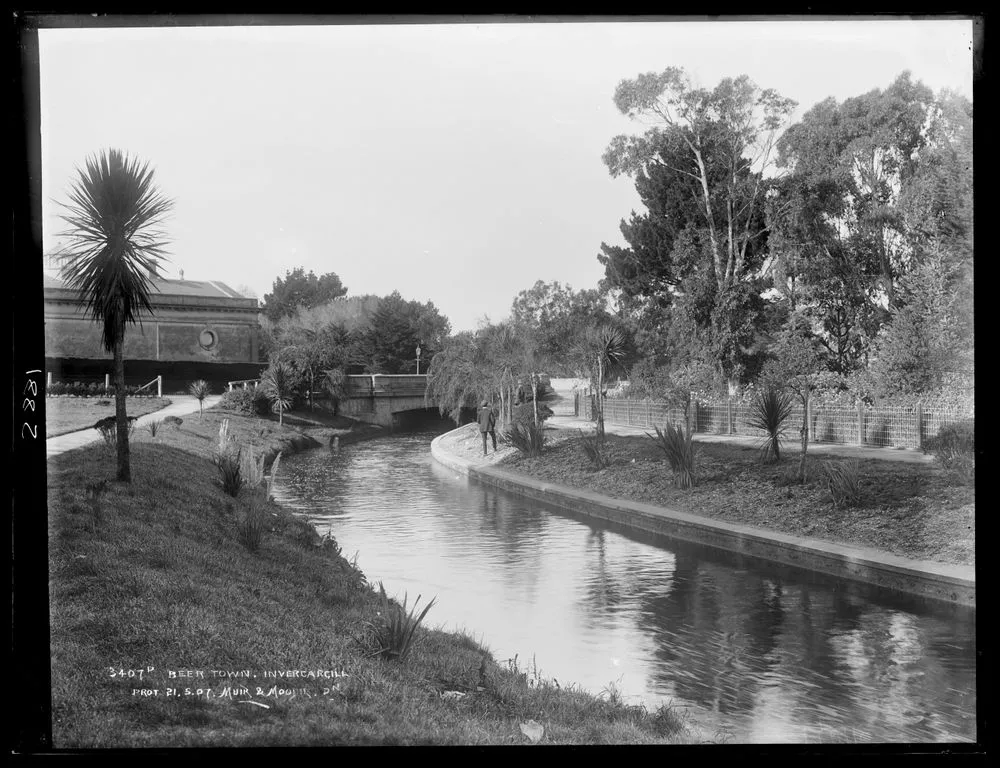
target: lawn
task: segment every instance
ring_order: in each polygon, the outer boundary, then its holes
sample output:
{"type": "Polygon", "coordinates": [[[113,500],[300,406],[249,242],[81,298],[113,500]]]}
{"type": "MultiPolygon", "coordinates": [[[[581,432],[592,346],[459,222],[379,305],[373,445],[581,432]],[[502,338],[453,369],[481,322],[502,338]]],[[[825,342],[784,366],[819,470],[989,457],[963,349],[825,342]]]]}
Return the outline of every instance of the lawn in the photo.
{"type": "MultiPolygon", "coordinates": [[[[115,414],[114,398],[84,397],[47,397],[45,403],[46,437],[52,437],[92,427],[101,419],[115,414]]],[[[166,398],[144,397],[129,397],[126,401],[126,410],[128,415],[138,417],[162,409],[172,402],[166,398]]]]}
{"type": "MultiPolygon", "coordinates": [[[[547,446],[541,457],[525,458],[508,446],[500,449],[499,466],[552,482],[584,488],[613,497],[655,504],[711,518],[792,534],[884,550],[905,557],[964,565],[975,564],[975,488],[934,464],[917,464],[884,460],[862,460],[860,467],[861,502],[855,506],[836,506],[825,483],[824,462],[841,463],[847,459],[816,454],[807,457],[807,482],[801,485],[793,480],[799,454],[785,455],[778,464],[762,464],[757,449],[721,443],[696,443],[696,486],[686,491],[676,486],[663,452],[647,436],[606,436],[606,467],[596,471],[585,454],[579,434],[569,430],[547,429],[547,446]]],[[[463,439],[452,444],[481,463],[481,441],[472,424],[463,439]]]]}
{"type": "MultiPolygon", "coordinates": [[[[391,613],[361,572],[344,559],[335,540],[321,541],[314,529],[271,502],[266,502],[263,542],[254,552],[240,538],[253,493],[243,490],[235,498],[222,491],[213,457],[224,417],[242,445],[272,454],[296,443],[324,442],[331,433],[330,427],[296,427],[210,410],[132,441],[132,484],[114,483],[114,458],[106,447],[66,452],[49,461],[48,482],[53,739],[55,748],[397,744],[525,744],[541,725],[541,743],[686,743],[699,740],[668,707],[652,712],[622,703],[614,695],[599,697],[537,679],[526,671],[497,663],[483,646],[466,635],[420,627],[411,654],[403,662],[381,655],[377,638],[391,613]]],[[[433,626],[434,608],[424,622],[433,626]]]]}

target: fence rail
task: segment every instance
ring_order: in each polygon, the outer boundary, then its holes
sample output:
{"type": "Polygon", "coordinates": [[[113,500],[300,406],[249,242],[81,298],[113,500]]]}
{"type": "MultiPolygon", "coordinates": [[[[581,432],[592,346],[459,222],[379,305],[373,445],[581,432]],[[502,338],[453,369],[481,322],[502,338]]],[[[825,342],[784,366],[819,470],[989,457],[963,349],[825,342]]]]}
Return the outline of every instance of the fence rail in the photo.
{"type": "MultiPolygon", "coordinates": [[[[943,426],[974,418],[972,410],[893,406],[846,406],[810,403],[808,423],[809,441],[813,443],[832,443],[920,449],[928,439],[936,436],[943,426]]],[[[650,428],[668,423],[685,425],[696,433],[763,437],[765,432],[750,426],[750,403],[733,399],[711,402],[693,400],[687,415],[682,408],[656,401],[612,398],[604,401],[605,423],[650,428]]],[[[798,439],[803,419],[803,405],[796,405],[785,424],[788,437],[798,439]]],[[[593,419],[592,395],[588,392],[578,397],[578,413],[584,418],[593,419]]]]}
{"type": "Polygon", "coordinates": [[[424,396],[427,388],[427,374],[390,375],[383,374],[373,375],[352,375],[347,377],[347,388],[348,397],[401,397],[424,396]]]}

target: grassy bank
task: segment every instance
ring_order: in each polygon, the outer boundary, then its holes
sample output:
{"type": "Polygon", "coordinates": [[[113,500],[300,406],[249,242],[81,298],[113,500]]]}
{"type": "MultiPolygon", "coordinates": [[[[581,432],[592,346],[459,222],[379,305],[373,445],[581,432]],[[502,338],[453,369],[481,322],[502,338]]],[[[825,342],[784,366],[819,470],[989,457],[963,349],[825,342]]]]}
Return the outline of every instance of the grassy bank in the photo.
{"type": "MultiPolygon", "coordinates": [[[[696,485],[687,491],[676,486],[662,451],[648,437],[607,435],[604,455],[606,466],[598,471],[587,457],[578,431],[547,429],[547,448],[539,458],[525,458],[507,445],[496,455],[500,466],[537,478],[587,489],[614,497],[655,504],[711,518],[792,534],[884,550],[905,557],[964,565],[975,564],[975,489],[933,464],[917,464],[880,460],[863,460],[860,465],[860,502],[854,506],[835,505],[824,480],[823,462],[842,463],[847,459],[815,454],[807,458],[807,482],[801,485],[793,480],[799,455],[785,455],[779,463],[762,465],[757,449],[720,443],[696,443],[696,485]]],[[[473,425],[468,425],[448,445],[477,463],[482,463],[482,445],[473,425]]]]}
{"type": "MultiPolygon", "coordinates": [[[[92,427],[98,420],[115,415],[115,404],[113,398],[84,397],[64,397],[47,397],[45,403],[46,437],[52,437],[92,427]]],[[[126,410],[128,415],[138,417],[162,409],[172,402],[167,398],[145,397],[128,397],[126,410]]]]}
{"type": "Polygon", "coordinates": [[[541,732],[540,743],[676,743],[693,739],[669,708],[652,712],[624,704],[611,695],[596,697],[539,680],[519,669],[497,664],[483,647],[468,636],[420,628],[411,654],[402,662],[380,654],[378,637],[392,611],[331,541],[321,541],[312,528],[268,501],[262,543],[256,552],[241,543],[239,529],[249,500],[246,489],[236,499],[223,492],[212,459],[223,417],[243,445],[252,440],[269,452],[323,441],[330,427],[293,427],[209,410],[152,435],[138,433],[132,448],[133,484],[115,484],[112,457],[103,446],[65,453],[49,461],[49,527],[53,735],[54,747],[252,746],[362,744],[523,744],[541,732]],[[302,673],[299,677],[273,676],[289,671],[302,673]]]}

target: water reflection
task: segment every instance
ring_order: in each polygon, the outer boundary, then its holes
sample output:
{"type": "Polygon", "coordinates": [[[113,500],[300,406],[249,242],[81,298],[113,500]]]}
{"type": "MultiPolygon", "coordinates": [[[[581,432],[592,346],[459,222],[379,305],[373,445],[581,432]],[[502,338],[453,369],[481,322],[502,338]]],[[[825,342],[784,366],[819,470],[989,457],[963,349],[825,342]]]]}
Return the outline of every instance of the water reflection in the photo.
{"type": "Polygon", "coordinates": [[[389,591],[439,597],[429,621],[482,636],[498,658],[536,659],[542,674],[598,691],[613,684],[629,698],[655,706],[665,700],[686,708],[707,731],[727,733],[736,742],[907,741],[975,741],[975,612],[905,601],[860,587],[718,553],[578,517],[469,481],[431,460],[428,434],[416,434],[288,457],[275,493],[283,503],[297,508],[322,531],[331,530],[347,554],[359,551],[359,563],[371,581],[384,580],[389,591]]]}

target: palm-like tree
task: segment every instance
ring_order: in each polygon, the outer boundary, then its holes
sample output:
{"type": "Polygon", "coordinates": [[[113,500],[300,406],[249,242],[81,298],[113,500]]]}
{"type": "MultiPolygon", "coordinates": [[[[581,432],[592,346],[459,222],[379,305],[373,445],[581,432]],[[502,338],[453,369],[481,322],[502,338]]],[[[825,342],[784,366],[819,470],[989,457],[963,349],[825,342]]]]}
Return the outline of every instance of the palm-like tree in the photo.
{"type": "Polygon", "coordinates": [[[277,411],[279,415],[279,425],[283,424],[283,412],[291,406],[295,394],[296,384],[294,372],[289,364],[278,361],[271,364],[261,376],[260,387],[265,396],[271,401],[273,410],[277,411]]]}
{"type": "Polygon", "coordinates": [[[597,416],[597,437],[602,440],[605,434],[604,425],[604,398],[605,382],[608,375],[623,371],[628,349],[629,338],[621,327],[606,324],[600,326],[587,328],[580,342],[578,349],[596,387],[596,394],[594,402],[597,416]]]}
{"type": "Polygon", "coordinates": [[[59,254],[62,259],[62,277],[70,287],[78,289],[94,321],[103,324],[102,345],[113,355],[117,441],[117,480],[131,482],[125,392],[123,347],[127,324],[141,323],[141,313],[153,313],[149,298],[152,285],[149,275],[155,273],[164,253],[166,242],[160,226],[174,203],[159,192],[153,182],[153,169],[119,150],[109,149],[89,158],[69,192],[69,203],[61,204],[67,211],[61,217],[70,227],[62,236],[67,239],[59,254]]]}

